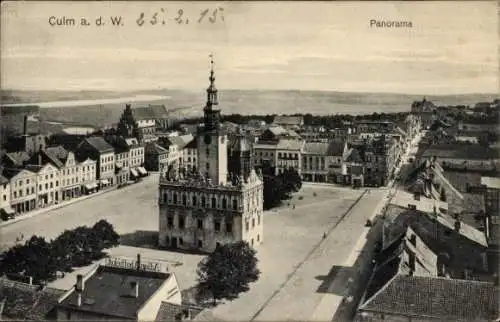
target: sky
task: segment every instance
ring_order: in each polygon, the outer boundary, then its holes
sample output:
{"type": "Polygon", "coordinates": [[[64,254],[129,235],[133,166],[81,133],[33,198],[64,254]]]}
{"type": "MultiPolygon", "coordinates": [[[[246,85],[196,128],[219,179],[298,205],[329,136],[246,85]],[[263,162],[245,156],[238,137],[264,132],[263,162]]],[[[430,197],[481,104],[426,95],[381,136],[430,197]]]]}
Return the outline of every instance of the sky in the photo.
{"type": "Polygon", "coordinates": [[[396,2],[101,2],[5,2],[1,3],[1,21],[0,84],[2,89],[69,90],[101,89],[106,90],[183,89],[197,91],[208,86],[209,53],[214,55],[217,87],[225,89],[281,89],[422,94],[497,93],[499,86],[498,2],[494,1],[396,2]],[[370,28],[371,19],[391,21],[411,21],[413,28],[370,28]],[[50,17],[75,18],[77,26],[50,26],[50,17]],[[177,24],[174,20],[181,8],[184,12],[183,16],[191,21],[187,24],[177,24]],[[222,8],[223,22],[219,10],[216,22],[210,23],[207,18],[216,8],[222,8]],[[123,27],[111,26],[110,16],[122,16],[123,27]],[[158,20],[166,20],[165,24],[152,25],[148,22],[156,11],[158,20]],[[205,8],[210,11],[201,23],[196,22],[205,8]],[[147,22],[140,27],[136,22],[142,12],[147,22]],[[105,26],[95,26],[95,19],[102,16],[105,26]],[[80,18],[86,18],[92,25],[80,26],[80,18]]]}

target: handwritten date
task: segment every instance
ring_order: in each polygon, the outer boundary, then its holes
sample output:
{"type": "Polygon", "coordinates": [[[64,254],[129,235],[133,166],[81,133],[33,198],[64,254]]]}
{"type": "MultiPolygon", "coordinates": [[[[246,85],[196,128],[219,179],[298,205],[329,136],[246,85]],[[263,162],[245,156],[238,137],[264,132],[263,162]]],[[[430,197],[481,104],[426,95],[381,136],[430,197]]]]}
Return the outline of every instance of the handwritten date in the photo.
{"type": "MultiPolygon", "coordinates": [[[[166,25],[169,20],[171,20],[177,24],[188,24],[192,21],[185,13],[183,9],[178,9],[175,14],[169,14],[168,9],[161,8],[160,10],[148,16],[145,12],[141,12],[136,20],[137,25],[140,27],[147,25],[166,25]]],[[[199,12],[199,15],[195,17],[197,18],[197,23],[201,23],[208,22],[212,24],[216,23],[218,21],[224,22],[224,9],[220,7],[211,10],[208,8],[199,12]]]]}

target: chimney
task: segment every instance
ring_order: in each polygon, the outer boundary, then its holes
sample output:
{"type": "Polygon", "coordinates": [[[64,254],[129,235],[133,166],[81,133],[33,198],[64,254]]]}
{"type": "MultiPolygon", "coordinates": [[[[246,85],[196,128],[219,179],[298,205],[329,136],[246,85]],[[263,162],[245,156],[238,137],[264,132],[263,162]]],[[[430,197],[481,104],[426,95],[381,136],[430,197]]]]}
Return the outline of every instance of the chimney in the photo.
{"type": "Polygon", "coordinates": [[[83,275],[79,274],[77,276],[77,281],[75,287],[76,291],[80,293],[83,292],[84,288],[83,275]]]}
{"type": "Polygon", "coordinates": [[[26,115],[24,115],[23,124],[23,135],[26,136],[27,136],[27,132],[28,116],[26,115]]]}
{"type": "Polygon", "coordinates": [[[42,163],[42,156],[40,151],[38,154],[38,165],[40,165],[41,167],[42,163]]]}
{"type": "Polygon", "coordinates": [[[460,220],[456,220],[455,223],[455,230],[457,233],[460,232],[461,224],[460,220]]]}
{"type": "Polygon", "coordinates": [[[135,298],[138,298],[139,294],[139,286],[138,282],[134,281],[133,281],[130,283],[131,287],[130,295],[135,298]]]}
{"type": "Polygon", "coordinates": [[[137,255],[137,259],[136,263],[137,267],[137,270],[140,270],[141,268],[141,257],[139,253],[137,255]]]}

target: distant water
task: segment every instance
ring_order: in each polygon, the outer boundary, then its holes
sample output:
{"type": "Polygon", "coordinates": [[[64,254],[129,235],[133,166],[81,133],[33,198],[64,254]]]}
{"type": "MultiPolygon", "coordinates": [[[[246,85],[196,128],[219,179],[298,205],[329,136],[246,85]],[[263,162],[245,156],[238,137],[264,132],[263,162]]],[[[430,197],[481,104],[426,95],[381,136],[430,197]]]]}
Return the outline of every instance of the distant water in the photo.
{"type": "Polygon", "coordinates": [[[68,127],[63,129],[63,132],[68,134],[79,135],[85,135],[93,132],[97,130],[96,129],[91,127],[68,127]]]}
{"type": "MultiPolygon", "coordinates": [[[[28,103],[31,105],[36,105],[42,108],[47,108],[66,107],[70,106],[74,107],[79,106],[92,106],[99,105],[116,104],[120,104],[132,102],[142,102],[149,101],[151,102],[169,99],[169,96],[151,95],[136,95],[129,97],[112,98],[104,99],[80,100],[58,101],[46,102],[42,102],[28,103]]],[[[26,103],[18,103],[14,104],[4,104],[4,106],[10,106],[14,107],[19,106],[26,106],[26,103]]]]}

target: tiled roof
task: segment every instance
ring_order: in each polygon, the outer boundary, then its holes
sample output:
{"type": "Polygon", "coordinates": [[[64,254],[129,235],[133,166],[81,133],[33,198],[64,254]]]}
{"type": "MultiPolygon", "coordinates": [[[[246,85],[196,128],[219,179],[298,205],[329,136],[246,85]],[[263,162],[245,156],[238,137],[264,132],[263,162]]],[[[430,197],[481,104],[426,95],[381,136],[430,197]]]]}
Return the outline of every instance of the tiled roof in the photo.
{"type": "Polygon", "coordinates": [[[14,152],[6,153],[5,156],[6,157],[12,161],[15,165],[22,166],[24,162],[29,160],[30,156],[24,151],[20,151],[22,152],[14,152]]]}
{"type": "Polygon", "coordinates": [[[3,312],[3,316],[17,320],[33,320],[38,321],[45,320],[47,315],[55,306],[60,298],[64,295],[65,291],[58,290],[46,287],[42,289],[38,286],[12,281],[5,278],[0,278],[0,301],[6,299],[5,306],[3,312]]]}
{"type": "Polygon", "coordinates": [[[499,153],[497,149],[490,148],[475,144],[441,144],[439,145],[433,145],[423,152],[422,157],[427,158],[433,157],[444,158],[466,159],[473,160],[486,160],[499,159],[499,153]]]}
{"type": "Polygon", "coordinates": [[[150,153],[163,154],[168,153],[168,150],[167,150],[156,143],[155,142],[151,142],[147,144],[146,145],[145,147],[146,153],[150,153]]]}
{"type": "MultiPolygon", "coordinates": [[[[130,318],[135,318],[138,311],[158,290],[163,283],[167,280],[170,275],[166,273],[157,273],[100,266],[95,273],[94,273],[85,280],[85,286],[82,294],[82,306],[78,308],[80,310],[110,315],[115,317],[130,318]],[[138,297],[129,296],[132,290],[131,282],[137,282],[139,288],[138,297]]],[[[74,291],[60,303],[60,306],[75,308],[77,301],[77,292],[74,291]]]]}
{"type": "Polygon", "coordinates": [[[295,125],[299,125],[303,124],[303,117],[301,116],[286,116],[280,115],[282,116],[276,116],[273,121],[273,123],[278,124],[295,125]]]}
{"type": "MultiPolygon", "coordinates": [[[[459,234],[464,237],[484,247],[488,247],[487,239],[484,233],[473,227],[467,224],[462,221],[460,224],[459,234]]],[[[448,215],[444,214],[440,214],[436,219],[442,225],[446,227],[451,231],[455,231],[455,219],[448,215]]]]}
{"type": "Polygon", "coordinates": [[[133,115],[136,120],[151,120],[167,118],[168,114],[165,106],[163,105],[150,105],[146,107],[138,107],[132,108],[133,115]]]}
{"type": "Polygon", "coordinates": [[[190,142],[194,140],[194,138],[192,134],[186,134],[188,135],[171,136],[166,138],[165,142],[167,147],[173,144],[178,146],[178,150],[184,149],[190,142]]]}
{"type": "Polygon", "coordinates": [[[47,152],[51,154],[57,158],[62,161],[64,161],[66,160],[68,156],[68,151],[61,145],[57,145],[59,146],[47,147],[45,150],[45,152],[47,152]]]}
{"type": "MultiPolygon", "coordinates": [[[[57,148],[57,149],[50,148],[48,149],[38,152],[44,155],[52,164],[59,168],[63,167],[67,157],[67,151],[66,154],[63,158],[59,158],[59,156],[63,156],[65,154],[57,148]]],[[[36,154],[31,160],[35,161],[35,159],[37,156],[36,154]]],[[[64,148],[60,147],[64,150],[65,152],[64,148]]]]}
{"type": "Polygon", "coordinates": [[[5,177],[0,173],[0,184],[4,184],[10,182],[8,181],[10,180],[5,177]]]}
{"type": "Polygon", "coordinates": [[[328,157],[329,156],[343,156],[344,152],[345,142],[338,140],[331,140],[333,141],[329,141],[329,144],[327,152],[328,157]]]}
{"type": "Polygon", "coordinates": [[[300,150],[303,146],[304,143],[300,141],[296,140],[288,139],[280,139],[277,145],[276,146],[277,149],[282,150],[300,150]]]}
{"type": "Polygon", "coordinates": [[[90,137],[85,139],[86,142],[97,150],[101,153],[105,153],[114,151],[114,148],[101,137],[95,136],[94,137],[90,137]]]}
{"type": "Polygon", "coordinates": [[[188,312],[190,320],[194,318],[203,310],[203,308],[191,306],[192,305],[179,305],[167,302],[162,302],[158,311],[155,321],[163,321],[168,322],[180,320],[184,320],[185,316],[188,312]]]}
{"type": "Polygon", "coordinates": [[[470,213],[480,213],[480,212],[484,213],[485,211],[485,199],[483,194],[467,193],[463,193],[464,199],[464,210],[469,212],[470,213]]]}
{"type": "Polygon", "coordinates": [[[360,306],[360,310],[373,312],[416,317],[446,321],[488,321],[498,318],[498,288],[489,283],[467,280],[463,280],[429,277],[397,275],[369,300],[360,306]]]}

